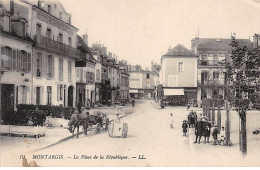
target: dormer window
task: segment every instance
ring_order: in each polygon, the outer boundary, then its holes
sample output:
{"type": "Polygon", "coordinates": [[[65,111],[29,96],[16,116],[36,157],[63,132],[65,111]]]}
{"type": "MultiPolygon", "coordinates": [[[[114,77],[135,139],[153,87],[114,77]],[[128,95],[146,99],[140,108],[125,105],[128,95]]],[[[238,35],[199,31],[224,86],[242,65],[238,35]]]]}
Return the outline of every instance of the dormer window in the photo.
{"type": "Polygon", "coordinates": [[[51,5],[48,5],[48,13],[51,14],[51,5]]]}

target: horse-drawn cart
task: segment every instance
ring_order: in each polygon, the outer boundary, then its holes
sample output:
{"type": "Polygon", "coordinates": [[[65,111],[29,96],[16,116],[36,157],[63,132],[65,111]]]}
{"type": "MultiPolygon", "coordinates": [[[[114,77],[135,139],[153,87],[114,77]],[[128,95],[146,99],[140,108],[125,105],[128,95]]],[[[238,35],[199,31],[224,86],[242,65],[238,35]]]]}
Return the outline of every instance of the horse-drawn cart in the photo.
{"type": "Polygon", "coordinates": [[[105,114],[99,114],[95,115],[89,115],[89,123],[88,123],[90,131],[91,129],[95,129],[96,133],[99,133],[101,129],[107,130],[108,128],[109,120],[105,114]]]}

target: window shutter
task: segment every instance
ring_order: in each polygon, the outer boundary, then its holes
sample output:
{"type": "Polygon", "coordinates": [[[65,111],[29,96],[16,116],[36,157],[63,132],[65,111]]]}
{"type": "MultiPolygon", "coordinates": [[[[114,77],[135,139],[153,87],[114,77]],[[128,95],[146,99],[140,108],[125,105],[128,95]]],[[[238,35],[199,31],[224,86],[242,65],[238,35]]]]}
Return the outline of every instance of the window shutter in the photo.
{"type": "Polygon", "coordinates": [[[13,54],[12,63],[12,69],[15,70],[17,69],[17,50],[13,50],[13,54]]]}
{"type": "Polygon", "coordinates": [[[57,88],[57,101],[61,100],[60,99],[60,85],[58,83],[57,88]]]}
{"type": "MultiPolygon", "coordinates": [[[[2,60],[0,60],[0,68],[4,68],[4,61],[2,60]]],[[[6,48],[2,47],[1,48],[1,54],[4,54],[4,49],[6,48]]]]}
{"type": "Polygon", "coordinates": [[[26,71],[29,72],[31,72],[31,65],[32,64],[31,60],[32,62],[31,57],[31,53],[27,53],[27,67],[26,71]]]}
{"type": "Polygon", "coordinates": [[[20,71],[21,67],[21,59],[20,52],[21,51],[17,50],[17,71],[20,71]]]}
{"type": "Polygon", "coordinates": [[[47,77],[48,72],[47,74],[48,71],[47,70],[48,65],[47,67],[47,60],[46,62],[47,58],[46,56],[42,56],[42,77],[47,77]]]}
{"type": "Polygon", "coordinates": [[[54,66],[55,63],[54,56],[52,56],[52,71],[51,69],[52,73],[52,78],[56,77],[55,76],[55,69],[54,71],[55,64],[54,66]]]}
{"type": "Polygon", "coordinates": [[[44,105],[44,100],[43,102],[44,97],[43,99],[44,93],[44,86],[40,86],[41,92],[41,93],[40,97],[41,95],[40,100],[40,104],[43,105],[44,105]]]}
{"type": "Polygon", "coordinates": [[[33,74],[36,78],[37,76],[37,63],[38,53],[36,53],[35,58],[34,56],[32,60],[33,62],[33,74]]]}

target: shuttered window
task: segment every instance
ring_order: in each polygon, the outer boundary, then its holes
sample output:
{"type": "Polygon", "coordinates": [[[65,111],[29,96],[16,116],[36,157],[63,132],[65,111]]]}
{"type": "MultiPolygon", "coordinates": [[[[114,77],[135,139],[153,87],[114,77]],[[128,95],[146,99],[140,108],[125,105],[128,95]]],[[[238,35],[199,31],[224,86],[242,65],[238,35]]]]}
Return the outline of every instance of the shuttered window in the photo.
{"type": "Polygon", "coordinates": [[[2,47],[1,50],[1,54],[4,56],[0,58],[0,68],[3,69],[7,70],[11,70],[12,66],[12,49],[9,47],[2,47]]]}
{"type": "Polygon", "coordinates": [[[30,53],[27,53],[27,72],[31,72],[31,61],[32,63],[31,54],[30,53]]]}
{"type": "Polygon", "coordinates": [[[13,50],[12,64],[12,68],[13,70],[17,70],[17,66],[16,68],[17,64],[17,51],[15,50],[13,50]]]}
{"type": "Polygon", "coordinates": [[[72,65],[71,61],[68,61],[68,80],[71,81],[72,79],[72,65]]]}
{"type": "Polygon", "coordinates": [[[38,53],[38,55],[36,59],[36,75],[37,77],[41,77],[42,75],[42,53],[38,53]]]}
{"type": "Polygon", "coordinates": [[[26,52],[22,50],[20,53],[21,64],[21,68],[20,71],[25,72],[26,72],[27,64],[27,53],[26,52]]]}
{"type": "Polygon", "coordinates": [[[53,75],[54,69],[54,60],[52,55],[49,55],[47,58],[47,77],[49,78],[53,78],[53,77],[54,73],[53,75]]]}
{"type": "Polygon", "coordinates": [[[63,80],[63,59],[59,59],[59,80],[63,80]]]}

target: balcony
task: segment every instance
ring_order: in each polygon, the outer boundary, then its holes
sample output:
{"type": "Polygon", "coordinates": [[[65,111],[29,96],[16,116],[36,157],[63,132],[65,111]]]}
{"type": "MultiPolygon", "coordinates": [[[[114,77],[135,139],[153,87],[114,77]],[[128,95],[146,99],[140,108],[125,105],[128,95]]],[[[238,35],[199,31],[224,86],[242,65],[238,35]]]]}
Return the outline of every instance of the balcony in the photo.
{"type": "Polygon", "coordinates": [[[36,46],[39,47],[61,54],[71,57],[78,58],[80,52],[79,51],[79,50],[68,45],[66,45],[57,41],[44,37],[40,35],[37,35],[35,36],[36,46]]]}
{"type": "Polygon", "coordinates": [[[199,59],[198,64],[200,67],[203,66],[212,66],[210,67],[214,66],[212,67],[216,66],[214,67],[219,66],[217,67],[221,66],[219,67],[224,67],[225,65],[226,64],[222,61],[216,60],[208,60],[202,61],[204,60],[200,60],[199,59]]]}
{"type": "Polygon", "coordinates": [[[203,80],[205,81],[199,80],[197,81],[197,85],[200,86],[206,86],[210,87],[217,86],[224,86],[224,79],[215,79],[211,80],[203,80]]]}

